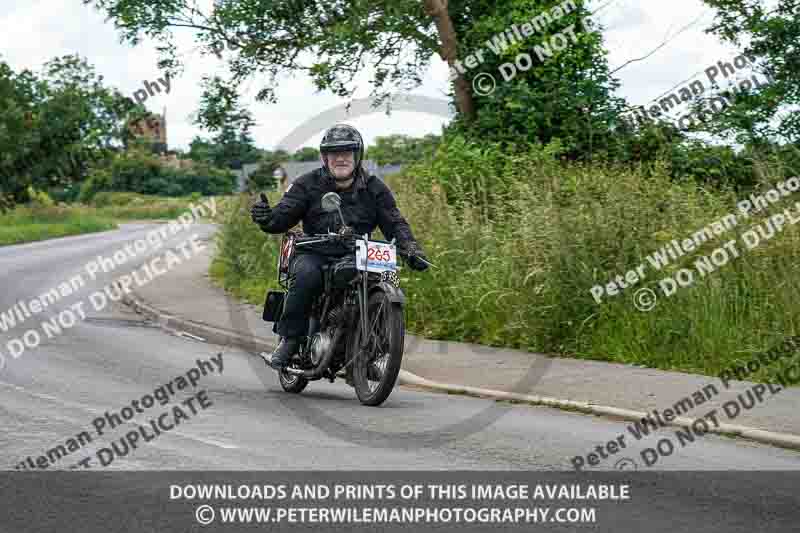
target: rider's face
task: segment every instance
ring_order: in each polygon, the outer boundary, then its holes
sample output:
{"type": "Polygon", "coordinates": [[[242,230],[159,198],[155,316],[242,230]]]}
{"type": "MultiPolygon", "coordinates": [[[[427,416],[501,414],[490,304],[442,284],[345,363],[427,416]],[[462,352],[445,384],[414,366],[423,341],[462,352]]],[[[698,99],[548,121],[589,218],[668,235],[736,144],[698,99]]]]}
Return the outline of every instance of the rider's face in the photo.
{"type": "Polygon", "coordinates": [[[328,166],[333,174],[337,178],[346,178],[350,176],[355,167],[355,155],[353,151],[346,152],[330,153],[324,156],[327,158],[328,166]]]}

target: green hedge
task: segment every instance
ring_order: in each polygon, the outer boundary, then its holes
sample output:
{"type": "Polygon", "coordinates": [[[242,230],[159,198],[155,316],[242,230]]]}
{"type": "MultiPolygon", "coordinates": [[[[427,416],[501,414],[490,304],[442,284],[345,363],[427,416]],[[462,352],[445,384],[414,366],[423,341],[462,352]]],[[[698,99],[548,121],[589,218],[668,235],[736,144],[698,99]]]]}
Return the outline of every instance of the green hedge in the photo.
{"type": "Polygon", "coordinates": [[[185,169],[175,169],[165,166],[156,158],[148,154],[134,151],[116,156],[109,167],[96,169],[82,185],[79,197],[81,202],[88,202],[98,193],[104,191],[133,192],[141,194],[177,197],[197,193],[207,196],[232,194],[236,187],[236,177],[233,173],[215,168],[208,165],[196,163],[193,167],[185,169]]]}
{"type": "MultiPolygon", "coordinates": [[[[735,209],[737,197],[732,189],[700,187],[693,179],[675,180],[667,164],[637,169],[608,165],[566,164],[558,160],[558,146],[534,148],[525,154],[508,155],[486,146],[464,144],[441,147],[434,162],[416,166],[389,180],[402,210],[432,261],[441,267],[421,274],[403,269],[400,279],[408,295],[408,329],[429,338],[462,341],[577,357],[713,374],[731,363],[745,361],[755,352],[764,350],[797,333],[800,314],[800,234],[794,225],[718,270],[668,298],[662,296],[655,310],[639,312],[632,301],[636,290],[649,287],[659,293],[658,280],[694,262],[761,219],[755,218],[658,272],[647,265],[645,281],[597,304],[589,290],[645,262],[646,257],[673,239],[683,239],[735,209]]],[[[274,286],[278,237],[265,236],[250,222],[246,203],[232,213],[222,228],[213,274],[227,288],[261,304],[266,288],[274,286]]],[[[780,182],[784,170],[763,166],[762,184],[780,182]]],[[[771,214],[784,207],[773,206],[771,214]]]]}

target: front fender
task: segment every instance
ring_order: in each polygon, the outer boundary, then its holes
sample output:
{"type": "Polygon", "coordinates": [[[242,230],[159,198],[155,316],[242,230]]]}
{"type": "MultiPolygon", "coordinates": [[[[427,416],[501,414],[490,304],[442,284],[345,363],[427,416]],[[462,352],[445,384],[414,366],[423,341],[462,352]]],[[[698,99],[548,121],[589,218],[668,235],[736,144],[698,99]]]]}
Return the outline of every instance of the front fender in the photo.
{"type": "Polygon", "coordinates": [[[401,288],[395,286],[387,282],[380,282],[373,287],[370,291],[370,296],[377,291],[381,291],[385,293],[390,302],[397,303],[404,306],[406,298],[404,293],[401,288]]]}

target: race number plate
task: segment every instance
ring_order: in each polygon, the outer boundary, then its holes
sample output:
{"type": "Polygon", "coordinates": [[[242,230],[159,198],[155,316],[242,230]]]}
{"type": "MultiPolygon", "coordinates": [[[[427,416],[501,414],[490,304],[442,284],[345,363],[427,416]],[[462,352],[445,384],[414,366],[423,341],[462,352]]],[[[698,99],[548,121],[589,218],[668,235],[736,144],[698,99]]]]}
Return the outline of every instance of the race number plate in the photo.
{"type": "Polygon", "coordinates": [[[397,259],[396,246],[388,243],[383,243],[370,241],[358,240],[356,252],[356,262],[358,270],[372,272],[397,271],[397,259]]]}

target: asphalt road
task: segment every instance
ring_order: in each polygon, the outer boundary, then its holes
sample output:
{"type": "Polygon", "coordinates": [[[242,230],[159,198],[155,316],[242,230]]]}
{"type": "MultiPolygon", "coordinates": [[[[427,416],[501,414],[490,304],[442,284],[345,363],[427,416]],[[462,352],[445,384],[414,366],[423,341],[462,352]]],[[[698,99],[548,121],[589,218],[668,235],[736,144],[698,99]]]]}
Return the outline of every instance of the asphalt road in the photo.
{"type": "MultiPolygon", "coordinates": [[[[585,454],[624,430],[628,423],[541,407],[501,404],[487,400],[397,388],[381,408],[362,407],[351,388],[342,383],[313,382],[300,397],[283,393],[272,371],[255,372],[252,355],[233,348],[216,346],[167,333],[116,303],[96,312],[86,302],[87,318],[13,359],[6,344],[77,301],[88,301],[88,295],[144,261],[142,256],[93,281],[87,280],[83,289],[7,332],[0,332],[0,352],[6,359],[0,375],[0,442],[6,469],[12,470],[29,456],[34,461],[49,450],[86,430],[94,440],[48,465],[49,470],[68,468],[86,457],[93,457],[92,469],[107,472],[118,470],[477,470],[538,471],[571,470],[571,457],[585,454]],[[169,409],[173,404],[146,409],[122,427],[97,437],[92,421],[108,412],[116,412],[195,367],[197,359],[209,360],[222,352],[223,370],[200,377],[196,387],[174,392],[183,399],[204,389],[207,407],[191,412],[177,426],[102,467],[98,463],[97,450],[119,440],[124,434],[169,409]]],[[[20,300],[27,301],[75,276],[100,254],[111,255],[133,240],[142,237],[154,226],[131,224],[118,231],[0,248],[0,314],[20,300]]],[[[800,471],[800,453],[723,437],[705,436],[661,459],[651,469],[639,464],[639,471],[703,470],[800,471]]],[[[753,494],[770,490],[772,474],[755,474],[722,496],[728,513],[709,522],[707,505],[698,503],[697,494],[711,495],[714,489],[687,478],[673,478],[671,489],[662,490],[646,484],[661,499],[661,507],[652,508],[653,531],[667,530],[670,511],[701,524],[694,531],[739,531],[735,526],[753,514],[753,494]]],[[[654,438],[641,445],[631,444],[603,463],[609,470],[624,457],[641,464],[640,449],[657,443],[654,438]]],[[[798,491],[780,492],[783,504],[789,498],[796,514],[798,491]]],[[[208,238],[212,229],[200,225],[192,230],[208,238]]],[[[189,236],[184,232],[171,240],[173,245],[189,236]]]]}

